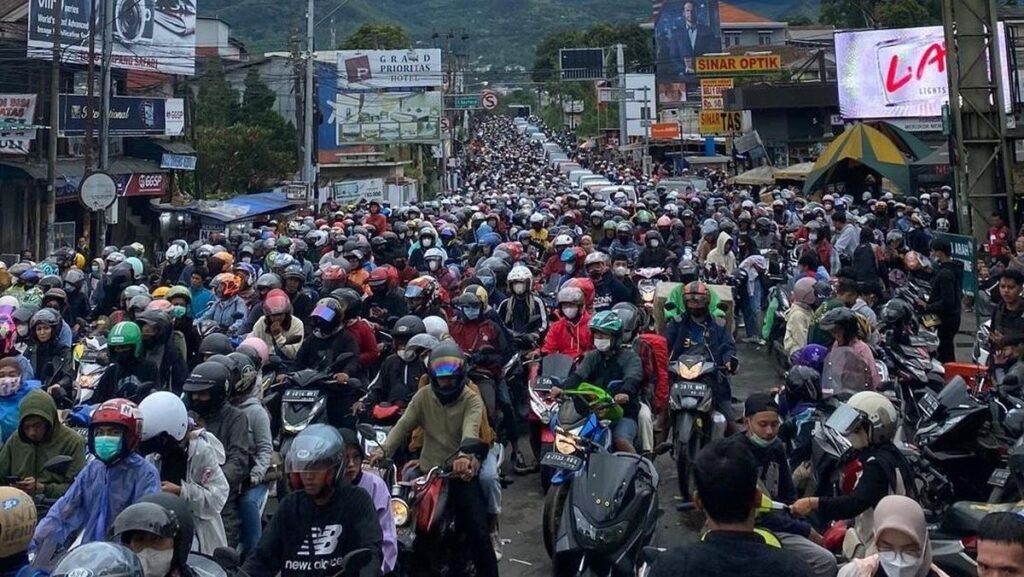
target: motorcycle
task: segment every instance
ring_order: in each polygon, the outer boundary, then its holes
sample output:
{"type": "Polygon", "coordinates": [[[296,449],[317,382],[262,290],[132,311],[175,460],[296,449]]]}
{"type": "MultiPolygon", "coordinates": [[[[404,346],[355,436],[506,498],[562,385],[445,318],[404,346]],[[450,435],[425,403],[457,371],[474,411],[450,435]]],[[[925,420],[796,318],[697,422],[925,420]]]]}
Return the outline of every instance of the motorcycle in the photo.
{"type": "Polygon", "coordinates": [[[652,542],[657,519],[660,515],[657,492],[659,476],[652,462],[639,455],[609,452],[610,431],[598,416],[608,417],[622,412],[612,402],[608,392],[583,384],[580,389],[564,392],[568,398],[560,403],[559,410],[553,422],[556,432],[555,450],[544,457],[542,463],[557,469],[545,499],[543,525],[545,544],[552,558],[555,577],[583,575],[621,577],[636,575],[643,565],[642,550],[652,542]],[[560,427],[559,422],[569,426],[570,430],[560,427]]]}
{"type": "Polygon", "coordinates": [[[88,404],[96,387],[109,365],[106,340],[98,335],[87,338],[74,347],[74,356],[77,363],[77,370],[73,385],[74,405],[88,404]]]}
{"type": "Polygon", "coordinates": [[[768,290],[767,297],[769,305],[767,310],[772,310],[774,305],[774,316],[770,319],[772,323],[767,339],[768,343],[766,349],[770,362],[780,376],[784,376],[789,366],[789,357],[786,353],[784,345],[784,339],[786,332],[786,320],[785,313],[790,309],[790,296],[785,289],[784,283],[778,282],[768,290]]]}
{"type": "Polygon", "coordinates": [[[701,449],[712,441],[724,437],[726,426],[726,417],[714,409],[714,385],[720,377],[718,373],[719,369],[707,345],[694,345],[683,351],[678,359],[669,363],[668,369],[672,382],[669,398],[670,419],[673,425],[674,436],[673,449],[679,481],[680,494],[684,500],[689,500],[692,489],[692,462],[701,449]]]}
{"type": "MultiPolygon", "coordinates": [[[[541,462],[547,453],[551,452],[556,435],[549,425],[558,403],[548,395],[552,387],[560,387],[571,372],[574,361],[571,356],[560,354],[546,355],[539,363],[533,362],[530,366],[529,389],[530,411],[528,418],[532,445],[541,462]]],[[[550,484],[553,469],[541,465],[540,470],[541,487],[546,492],[550,484]]]]}
{"type": "Polygon", "coordinates": [[[666,269],[659,267],[652,267],[650,268],[640,268],[634,272],[634,281],[640,296],[640,301],[647,313],[648,325],[648,329],[653,328],[654,316],[653,312],[656,298],[657,287],[660,283],[668,280],[666,269]]]}

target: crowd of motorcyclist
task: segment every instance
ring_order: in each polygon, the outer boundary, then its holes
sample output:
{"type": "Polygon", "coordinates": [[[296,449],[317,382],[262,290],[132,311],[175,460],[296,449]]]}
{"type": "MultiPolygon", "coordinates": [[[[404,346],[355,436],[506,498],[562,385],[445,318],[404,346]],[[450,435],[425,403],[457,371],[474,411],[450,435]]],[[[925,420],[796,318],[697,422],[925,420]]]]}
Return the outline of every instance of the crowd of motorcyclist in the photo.
{"type": "MultiPolygon", "coordinates": [[[[451,471],[448,498],[478,576],[498,575],[503,454],[517,474],[534,471],[538,463],[514,444],[525,430],[526,381],[511,365],[557,353],[577,359],[570,376],[549,392],[554,400],[585,383],[605,390],[623,411],[611,428],[613,450],[655,458],[670,442],[668,361],[700,344],[718,367],[711,382],[715,409],[727,418],[729,438],[705,447],[692,466],[696,503],[708,514],[710,533],[725,534],[749,523],[759,547],[781,547],[799,558],[785,573],[833,576],[839,571],[827,531],[849,519],[843,575],[946,575],[931,563],[922,509],[916,501],[915,471],[897,445],[903,413],[886,394],[875,351],[914,318],[934,318],[939,361],[956,361],[953,339],[960,327],[962,268],[945,237],[955,220],[948,188],[900,199],[887,192],[807,197],[783,186],[757,190],[731,185],[721,172],[700,173],[704,188],[670,189],[644,177],[634,164],[582,149],[567,135],[548,133],[575,161],[624,188],[600,193],[580,188],[505,116],[477,121],[460,166],[460,189],[398,208],[376,201],[343,206],[330,199],[314,213],[192,241],[176,240],[155,255],[138,243],[96,251],[64,249],[0,269],[0,477],[3,508],[23,515],[22,548],[0,559],[11,574],[28,565],[25,553],[54,557],[79,541],[52,572],[116,564],[135,577],[189,575],[189,550],[212,556],[223,547],[235,548],[248,575],[335,574],[356,550],[366,554],[352,575],[401,573],[389,484],[376,475],[380,463],[397,462],[406,481],[443,468],[451,471]],[[855,479],[834,494],[806,491],[813,432],[821,424],[820,403],[836,395],[844,422],[828,421],[861,463],[855,479]],[[325,374],[330,382],[323,422],[288,432],[266,397],[305,368],[325,374]],[[783,386],[748,397],[737,415],[729,377],[740,368],[734,332],[755,351],[779,346],[789,369],[783,386]],[[368,454],[357,426],[365,421],[389,424],[386,440],[368,454]],[[787,509],[764,512],[744,501],[758,491],[787,509]],[[641,294],[650,275],[675,287],[661,295],[641,294]],[[773,287],[788,294],[784,311],[768,293],[773,287]],[[276,512],[263,522],[270,495],[277,495],[276,512]],[[88,362],[103,364],[102,373],[82,376],[88,362]],[[743,480],[723,489],[720,474],[743,480]],[[900,289],[927,286],[907,297],[900,289]]],[[[1024,340],[1023,277],[1004,225],[996,223],[987,246],[999,288],[991,337],[996,365],[1010,374],[1024,340]]],[[[692,553],[684,561],[695,570],[711,558],[692,553]]]]}

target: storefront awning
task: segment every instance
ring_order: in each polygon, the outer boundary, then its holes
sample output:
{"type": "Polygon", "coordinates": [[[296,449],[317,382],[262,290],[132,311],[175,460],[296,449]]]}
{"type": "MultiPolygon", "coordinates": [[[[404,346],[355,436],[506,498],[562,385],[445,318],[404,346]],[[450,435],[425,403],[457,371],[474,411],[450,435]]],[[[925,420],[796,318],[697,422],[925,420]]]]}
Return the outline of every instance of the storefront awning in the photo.
{"type": "Polygon", "coordinates": [[[284,192],[275,191],[255,194],[242,195],[223,201],[200,201],[192,212],[200,216],[212,218],[225,223],[230,223],[243,220],[250,220],[262,215],[291,211],[306,204],[306,201],[298,200],[288,200],[284,192]]]}
{"type": "MultiPolygon", "coordinates": [[[[120,157],[112,160],[111,165],[107,172],[113,175],[145,174],[152,173],[161,173],[166,171],[161,169],[158,164],[151,161],[132,157],[120,157]]],[[[10,158],[2,158],[0,164],[26,172],[31,177],[38,180],[47,180],[47,163],[28,162],[10,158]]],[[[73,178],[79,180],[85,175],[85,164],[84,159],[62,159],[58,160],[56,172],[57,177],[62,179],[73,178]]]]}

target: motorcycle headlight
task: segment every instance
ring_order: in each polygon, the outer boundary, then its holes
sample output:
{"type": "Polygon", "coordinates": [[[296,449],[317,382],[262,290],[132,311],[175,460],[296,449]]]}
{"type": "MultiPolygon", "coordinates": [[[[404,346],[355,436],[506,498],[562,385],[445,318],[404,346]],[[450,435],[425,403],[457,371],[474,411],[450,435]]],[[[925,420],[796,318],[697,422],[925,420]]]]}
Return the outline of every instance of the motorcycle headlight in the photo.
{"type": "Polygon", "coordinates": [[[677,373],[683,380],[695,380],[700,376],[701,368],[701,364],[696,364],[690,367],[688,367],[681,363],[677,363],[677,373]]]}
{"type": "Polygon", "coordinates": [[[689,409],[693,409],[697,407],[698,403],[698,399],[694,397],[683,397],[679,402],[679,408],[684,410],[689,409]]]}
{"type": "Polygon", "coordinates": [[[613,547],[619,544],[628,537],[629,519],[608,527],[599,528],[593,525],[577,506],[573,508],[574,524],[581,541],[584,546],[599,548],[613,547]]]}
{"type": "Polygon", "coordinates": [[[574,437],[564,434],[557,434],[554,445],[556,451],[562,454],[575,454],[578,450],[578,445],[574,437]]]}
{"type": "Polygon", "coordinates": [[[402,499],[396,498],[392,498],[390,502],[390,508],[396,527],[404,527],[409,521],[409,509],[407,504],[402,499]]]}

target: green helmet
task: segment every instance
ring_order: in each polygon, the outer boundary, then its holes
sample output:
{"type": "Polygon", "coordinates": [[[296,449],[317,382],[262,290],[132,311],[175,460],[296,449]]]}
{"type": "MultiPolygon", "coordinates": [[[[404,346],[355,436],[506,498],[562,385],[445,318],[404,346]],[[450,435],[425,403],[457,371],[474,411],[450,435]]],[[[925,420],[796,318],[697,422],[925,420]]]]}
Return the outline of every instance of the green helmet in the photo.
{"type": "Polygon", "coordinates": [[[169,289],[164,297],[167,301],[177,297],[184,298],[191,302],[191,294],[190,290],[186,287],[180,285],[176,285],[169,289]]]}
{"type": "Polygon", "coordinates": [[[603,225],[603,229],[606,231],[613,231],[615,230],[617,225],[615,221],[613,220],[606,220],[603,225]]]}
{"type": "Polygon", "coordinates": [[[126,346],[134,346],[134,353],[137,358],[141,356],[142,352],[142,337],[140,327],[135,323],[130,321],[126,321],[115,324],[110,331],[107,342],[109,347],[126,346]]]}
{"type": "Polygon", "coordinates": [[[292,244],[292,239],[287,236],[283,236],[277,239],[276,246],[278,252],[289,252],[292,244]]]}
{"type": "Polygon", "coordinates": [[[623,331],[623,322],[616,312],[612,311],[603,311],[594,315],[589,324],[590,332],[598,332],[606,334],[611,334],[617,336],[621,336],[623,331]]]}
{"type": "Polygon", "coordinates": [[[640,210],[636,215],[634,220],[639,224],[648,224],[653,221],[653,214],[646,210],[640,210]]]}

